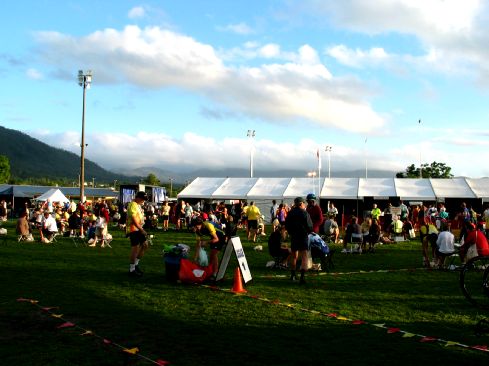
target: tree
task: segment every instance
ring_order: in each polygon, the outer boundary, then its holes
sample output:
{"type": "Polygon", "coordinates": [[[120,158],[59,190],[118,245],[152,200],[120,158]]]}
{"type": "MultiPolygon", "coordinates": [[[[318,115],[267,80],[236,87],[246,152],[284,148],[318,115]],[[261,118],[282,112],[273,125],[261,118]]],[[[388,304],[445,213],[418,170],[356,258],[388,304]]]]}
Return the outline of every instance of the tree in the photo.
{"type": "Polygon", "coordinates": [[[8,157],[4,155],[0,155],[0,183],[6,183],[9,181],[10,175],[10,165],[8,157]]]}
{"type": "Polygon", "coordinates": [[[144,182],[145,184],[157,186],[161,185],[160,181],[156,176],[155,174],[151,173],[144,179],[143,183],[144,182]]]}
{"type": "MultiPolygon", "coordinates": [[[[430,164],[425,164],[427,163],[421,165],[422,171],[422,178],[453,178],[453,174],[451,174],[451,168],[444,163],[439,163],[435,161],[430,164]]],[[[405,172],[398,172],[396,175],[397,178],[420,178],[420,167],[416,168],[414,164],[412,164],[407,167],[405,172]]]]}

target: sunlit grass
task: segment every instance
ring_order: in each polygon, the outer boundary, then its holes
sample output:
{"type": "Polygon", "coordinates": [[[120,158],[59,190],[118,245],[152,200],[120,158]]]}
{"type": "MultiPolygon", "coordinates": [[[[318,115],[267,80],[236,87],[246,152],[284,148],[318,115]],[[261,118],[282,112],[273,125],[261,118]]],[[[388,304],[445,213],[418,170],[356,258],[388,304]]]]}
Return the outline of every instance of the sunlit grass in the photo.
{"type": "MultiPolygon", "coordinates": [[[[36,299],[44,306],[57,306],[65,318],[104,337],[127,347],[139,347],[141,354],[153,359],[165,359],[176,365],[352,364],[359,365],[374,365],[392,362],[401,365],[441,363],[445,365],[487,363],[488,356],[483,352],[434,344],[419,343],[419,339],[408,339],[373,326],[378,323],[405,331],[472,345],[489,343],[488,337],[477,338],[474,334],[473,325],[486,314],[471,307],[462,296],[458,286],[458,272],[428,271],[421,269],[421,255],[419,241],[379,247],[375,254],[352,255],[334,254],[335,272],[393,270],[388,272],[345,274],[308,275],[306,287],[290,282],[286,271],[266,269],[265,265],[269,258],[264,241],[264,252],[252,251],[253,243],[242,240],[254,280],[246,285],[249,295],[267,299],[271,302],[196,286],[170,283],[166,281],[162,252],[163,244],[194,243],[193,235],[185,232],[156,232],[154,242],[141,264],[146,273],[142,279],[136,280],[127,277],[129,244],[121,232],[113,229],[112,249],[76,247],[70,238],[59,238],[55,245],[16,242],[12,223],[6,223],[10,233],[7,242],[0,247],[2,255],[0,263],[2,289],[0,293],[1,313],[0,348],[4,364],[68,365],[106,365],[123,364],[125,357],[117,348],[104,345],[97,338],[82,336],[74,329],[56,330],[59,321],[40,311],[36,306],[14,301],[20,297],[36,299]],[[325,316],[330,313],[365,321],[365,325],[356,325],[325,316]],[[318,314],[302,311],[297,308],[316,310],[318,314]],[[287,307],[273,302],[292,305],[287,307]]],[[[229,291],[233,284],[233,272],[237,262],[233,257],[221,287],[229,291]]],[[[131,364],[148,364],[144,360],[132,356],[131,364]]]]}

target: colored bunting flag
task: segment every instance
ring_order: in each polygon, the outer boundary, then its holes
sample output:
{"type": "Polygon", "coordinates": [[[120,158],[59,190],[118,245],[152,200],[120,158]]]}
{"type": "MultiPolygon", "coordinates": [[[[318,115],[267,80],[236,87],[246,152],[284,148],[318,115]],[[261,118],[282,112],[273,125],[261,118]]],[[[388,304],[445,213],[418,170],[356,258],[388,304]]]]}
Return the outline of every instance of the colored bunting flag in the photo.
{"type": "Polygon", "coordinates": [[[62,324],[57,327],[59,329],[63,328],[74,327],[75,325],[75,324],[70,322],[66,322],[62,324]]]}
{"type": "Polygon", "coordinates": [[[392,333],[396,333],[400,332],[400,329],[398,328],[388,328],[387,333],[392,334],[392,333]]]}
{"type": "Polygon", "coordinates": [[[124,349],[123,352],[127,352],[126,353],[135,355],[136,354],[139,352],[139,348],[135,347],[135,348],[128,349],[124,349]]]}
{"type": "Polygon", "coordinates": [[[416,336],[416,335],[412,333],[406,333],[408,332],[404,333],[403,337],[406,338],[410,338],[416,336]]]}
{"type": "Polygon", "coordinates": [[[422,338],[421,337],[420,342],[432,342],[437,341],[437,338],[435,338],[426,336],[422,338]]]}

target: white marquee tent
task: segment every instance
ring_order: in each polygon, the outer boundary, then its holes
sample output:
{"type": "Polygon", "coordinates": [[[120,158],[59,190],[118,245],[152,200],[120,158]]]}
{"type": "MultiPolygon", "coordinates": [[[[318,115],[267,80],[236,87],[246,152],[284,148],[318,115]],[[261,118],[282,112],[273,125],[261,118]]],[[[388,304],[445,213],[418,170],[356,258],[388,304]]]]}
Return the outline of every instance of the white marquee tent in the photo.
{"type": "Polygon", "coordinates": [[[59,189],[53,188],[52,188],[40,196],[34,199],[37,201],[44,201],[42,202],[49,200],[52,202],[57,202],[62,203],[69,202],[69,200],[59,189]]]}
{"type": "Polygon", "coordinates": [[[320,199],[349,199],[354,200],[369,197],[376,199],[387,199],[391,196],[406,200],[435,201],[447,198],[458,198],[462,199],[475,198],[481,199],[485,202],[489,202],[489,178],[472,179],[468,178],[438,179],[363,178],[328,178],[319,180],[315,178],[208,178],[198,177],[177,196],[183,199],[213,199],[217,200],[232,199],[259,199],[263,200],[280,199],[289,200],[299,196],[305,196],[309,193],[319,193],[320,199]]]}

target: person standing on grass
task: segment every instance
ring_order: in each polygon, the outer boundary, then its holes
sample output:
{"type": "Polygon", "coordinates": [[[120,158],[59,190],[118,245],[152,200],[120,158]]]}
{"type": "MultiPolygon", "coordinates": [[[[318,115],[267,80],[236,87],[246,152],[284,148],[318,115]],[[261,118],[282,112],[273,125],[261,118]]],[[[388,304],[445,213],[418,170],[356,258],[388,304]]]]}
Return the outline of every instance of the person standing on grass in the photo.
{"type": "Polygon", "coordinates": [[[165,201],[163,206],[161,210],[163,223],[163,231],[168,231],[169,227],[169,221],[170,211],[171,207],[168,205],[168,201],[165,201]]]}
{"type": "Polygon", "coordinates": [[[247,239],[250,240],[250,237],[255,244],[256,240],[256,239],[258,227],[258,220],[261,215],[259,208],[255,205],[253,201],[251,201],[249,206],[247,210],[248,230],[247,239]]]}
{"type": "Polygon", "coordinates": [[[306,203],[303,197],[297,197],[294,201],[294,207],[289,212],[285,221],[285,225],[291,239],[291,275],[290,279],[295,282],[296,278],[296,264],[299,252],[301,255],[301,270],[300,284],[305,284],[305,273],[308,268],[308,259],[307,255],[308,247],[308,234],[313,231],[313,226],[311,218],[306,209],[306,203]]]}
{"type": "Polygon", "coordinates": [[[306,199],[308,204],[306,209],[310,216],[313,224],[313,231],[318,234],[319,234],[319,230],[321,225],[323,222],[323,215],[322,211],[320,207],[316,202],[317,198],[315,194],[311,193],[307,195],[306,199]]]}
{"type": "Polygon", "coordinates": [[[133,277],[140,277],[144,274],[139,267],[139,263],[143,256],[147,247],[147,232],[143,229],[144,221],[144,216],[142,206],[147,199],[146,193],[140,190],[136,195],[134,200],[129,203],[127,210],[126,235],[130,240],[131,246],[129,275],[133,277]]]}

